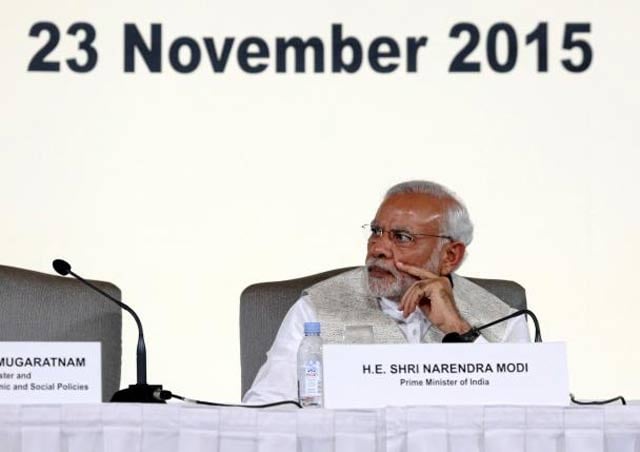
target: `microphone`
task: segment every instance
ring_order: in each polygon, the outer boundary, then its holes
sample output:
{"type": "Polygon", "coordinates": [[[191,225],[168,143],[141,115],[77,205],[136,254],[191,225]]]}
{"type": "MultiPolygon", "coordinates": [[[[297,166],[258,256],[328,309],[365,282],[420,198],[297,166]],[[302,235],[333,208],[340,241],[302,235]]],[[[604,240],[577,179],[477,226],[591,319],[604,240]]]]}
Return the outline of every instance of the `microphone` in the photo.
{"type": "Polygon", "coordinates": [[[473,342],[479,335],[481,330],[510,319],[516,317],[523,315],[529,315],[533,321],[535,329],[535,333],[534,342],[542,342],[540,328],[538,320],[535,314],[531,311],[527,309],[523,309],[515,312],[509,315],[479,327],[474,327],[467,332],[462,334],[455,332],[449,333],[445,335],[442,341],[444,343],[450,343],[473,342]]]}
{"type": "Polygon", "coordinates": [[[158,395],[162,390],[162,385],[148,385],[146,373],[146,349],[141,321],[133,309],[126,304],[118,300],[90,282],[73,272],[69,263],[61,259],[55,259],[52,264],[55,271],[62,276],[71,275],[84,284],[116,304],[123,309],[132,315],[138,327],[138,341],[136,353],[137,373],[137,380],[135,385],[131,385],[126,389],[119,390],[111,397],[111,402],[161,403],[167,403],[160,399],[158,395]]]}

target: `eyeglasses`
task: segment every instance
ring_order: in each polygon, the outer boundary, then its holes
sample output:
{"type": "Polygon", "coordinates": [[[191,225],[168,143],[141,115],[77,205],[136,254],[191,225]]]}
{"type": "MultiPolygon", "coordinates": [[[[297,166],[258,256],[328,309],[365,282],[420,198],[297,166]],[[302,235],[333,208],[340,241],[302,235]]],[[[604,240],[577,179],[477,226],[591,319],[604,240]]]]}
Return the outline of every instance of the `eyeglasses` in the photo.
{"type": "Polygon", "coordinates": [[[416,240],[422,237],[427,237],[440,238],[452,241],[455,241],[451,236],[443,235],[413,233],[408,231],[395,229],[387,230],[375,224],[366,224],[361,227],[368,236],[369,242],[379,239],[386,233],[388,234],[390,240],[396,245],[400,247],[411,247],[416,241],[416,240]]]}

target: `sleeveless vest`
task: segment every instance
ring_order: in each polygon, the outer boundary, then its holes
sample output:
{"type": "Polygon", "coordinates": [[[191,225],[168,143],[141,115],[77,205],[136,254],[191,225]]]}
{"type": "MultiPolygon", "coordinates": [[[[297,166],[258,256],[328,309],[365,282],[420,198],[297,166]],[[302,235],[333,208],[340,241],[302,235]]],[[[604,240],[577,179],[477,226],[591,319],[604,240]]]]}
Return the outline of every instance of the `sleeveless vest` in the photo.
{"type": "MultiPolygon", "coordinates": [[[[327,343],[341,343],[343,339],[344,327],[348,325],[369,325],[373,327],[375,343],[407,343],[406,339],[399,327],[397,321],[387,315],[381,310],[378,299],[369,293],[366,270],[363,266],[322,281],[303,291],[315,309],[318,319],[321,324],[323,341],[327,343]]],[[[483,288],[465,278],[452,274],[454,299],[461,316],[472,326],[480,326],[510,314],[516,310],[483,288]]],[[[504,336],[506,323],[502,322],[481,332],[482,336],[490,342],[500,342],[504,336]]],[[[441,342],[444,334],[432,324],[422,339],[425,343],[441,342]]]]}

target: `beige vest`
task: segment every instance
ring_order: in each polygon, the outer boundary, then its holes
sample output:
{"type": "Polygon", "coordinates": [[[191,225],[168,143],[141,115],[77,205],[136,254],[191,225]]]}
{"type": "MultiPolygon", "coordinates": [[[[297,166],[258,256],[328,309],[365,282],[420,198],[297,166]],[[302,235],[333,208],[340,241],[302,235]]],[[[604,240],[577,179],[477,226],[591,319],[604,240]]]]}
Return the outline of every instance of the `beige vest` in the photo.
{"type": "MultiPolygon", "coordinates": [[[[372,325],[376,343],[407,343],[406,339],[399,327],[397,321],[386,315],[381,310],[378,299],[369,293],[365,268],[361,267],[325,280],[307,289],[303,292],[313,305],[322,329],[322,336],[325,343],[342,343],[345,325],[372,325]]],[[[472,326],[480,326],[516,311],[492,294],[476,284],[464,278],[453,274],[452,278],[454,286],[453,292],[456,305],[462,317],[472,326]]],[[[482,331],[482,336],[491,342],[500,342],[505,334],[506,323],[503,322],[482,331]]],[[[423,342],[441,342],[444,334],[432,324],[423,338],[423,342]]]]}

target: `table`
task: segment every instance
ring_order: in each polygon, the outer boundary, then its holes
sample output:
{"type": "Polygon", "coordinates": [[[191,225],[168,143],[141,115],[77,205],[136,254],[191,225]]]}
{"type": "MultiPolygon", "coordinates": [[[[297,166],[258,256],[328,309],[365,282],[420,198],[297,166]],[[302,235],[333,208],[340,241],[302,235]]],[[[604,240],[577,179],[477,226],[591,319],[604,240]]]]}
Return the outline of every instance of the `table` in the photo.
{"type": "Polygon", "coordinates": [[[447,452],[640,452],[640,406],[572,407],[414,407],[356,411],[308,409],[302,410],[257,410],[238,408],[216,408],[188,405],[97,404],[93,405],[0,405],[0,452],[271,452],[355,452],[403,452],[424,451],[447,452]]]}

